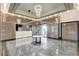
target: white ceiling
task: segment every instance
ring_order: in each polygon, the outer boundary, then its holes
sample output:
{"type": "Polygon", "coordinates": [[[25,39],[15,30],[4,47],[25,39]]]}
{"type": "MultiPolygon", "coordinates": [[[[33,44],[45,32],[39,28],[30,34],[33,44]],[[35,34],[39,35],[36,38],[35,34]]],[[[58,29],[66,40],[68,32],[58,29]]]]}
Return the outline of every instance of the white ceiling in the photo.
{"type": "Polygon", "coordinates": [[[38,18],[36,15],[34,7],[36,5],[41,5],[42,9],[40,18],[41,17],[43,17],[60,11],[66,10],[64,3],[20,3],[16,6],[14,7],[17,7],[13,9],[15,10],[12,9],[14,13],[19,14],[30,17],[37,18],[38,18]],[[30,12],[27,11],[30,10],[30,12]]]}

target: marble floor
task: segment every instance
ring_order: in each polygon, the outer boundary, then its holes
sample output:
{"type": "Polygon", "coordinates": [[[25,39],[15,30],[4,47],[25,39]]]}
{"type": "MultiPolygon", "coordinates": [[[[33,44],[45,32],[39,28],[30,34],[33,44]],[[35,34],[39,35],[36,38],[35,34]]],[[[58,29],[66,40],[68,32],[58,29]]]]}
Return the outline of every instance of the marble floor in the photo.
{"type": "Polygon", "coordinates": [[[41,45],[33,45],[32,42],[34,39],[35,38],[29,37],[27,38],[22,38],[10,41],[6,42],[5,42],[3,46],[4,46],[4,48],[3,52],[4,50],[3,54],[10,56],[78,56],[79,49],[78,48],[78,42],[69,41],[59,40],[51,39],[44,37],[42,37],[42,41],[41,45]]]}

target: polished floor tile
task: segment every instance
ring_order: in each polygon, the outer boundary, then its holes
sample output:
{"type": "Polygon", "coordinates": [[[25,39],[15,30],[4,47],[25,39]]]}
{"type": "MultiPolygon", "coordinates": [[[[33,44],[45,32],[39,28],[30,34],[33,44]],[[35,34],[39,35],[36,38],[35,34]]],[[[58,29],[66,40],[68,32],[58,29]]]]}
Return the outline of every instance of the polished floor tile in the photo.
{"type": "Polygon", "coordinates": [[[29,37],[27,38],[25,38],[17,39],[13,41],[6,42],[6,46],[7,54],[10,56],[77,56],[79,51],[78,50],[78,42],[66,41],[58,40],[50,39],[43,37],[42,40],[42,44],[40,45],[33,45],[32,42],[34,39],[35,38],[29,37]]]}

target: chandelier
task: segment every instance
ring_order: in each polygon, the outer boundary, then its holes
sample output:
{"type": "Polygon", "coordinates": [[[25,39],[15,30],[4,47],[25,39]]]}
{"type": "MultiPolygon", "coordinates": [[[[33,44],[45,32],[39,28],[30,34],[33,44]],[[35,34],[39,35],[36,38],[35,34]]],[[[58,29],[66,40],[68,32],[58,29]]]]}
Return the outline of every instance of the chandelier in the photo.
{"type": "Polygon", "coordinates": [[[37,17],[40,17],[42,8],[41,5],[35,5],[34,8],[35,12],[37,17]]]}

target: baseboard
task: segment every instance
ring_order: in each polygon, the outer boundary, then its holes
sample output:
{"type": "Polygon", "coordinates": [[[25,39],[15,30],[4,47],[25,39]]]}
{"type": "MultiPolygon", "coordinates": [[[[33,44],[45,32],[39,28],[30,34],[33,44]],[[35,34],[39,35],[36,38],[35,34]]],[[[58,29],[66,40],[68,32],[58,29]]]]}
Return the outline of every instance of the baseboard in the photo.
{"type": "Polygon", "coordinates": [[[17,39],[13,38],[11,39],[0,40],[2,41],[0,42],[5,42],[15,40],[17,39]]]}
{"type": "Polygon", "coordinates": [[[59,40],[63,40],[61,38],[57,38],[51,37],[47,37],[47,38],[59,40]]]}
{"type": "Polygon", "coordinates": [[[75,42],[79,42],[78,40],[73,40],[65,39],[61,39],[64,41],[68,41],[75,42]]]}
{"type": "Polygon", "coordinates": [[[48,38],[56,40],[68,41],[73,42],[79,42],[79,40],[75,41],[77,40],[73,40],[63,39],[59,38],[47,37],[48,38]]]}

